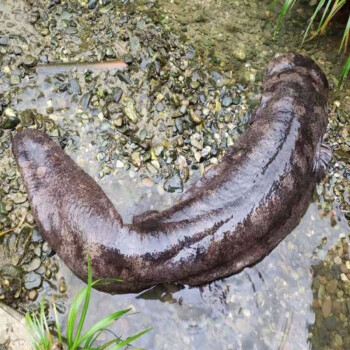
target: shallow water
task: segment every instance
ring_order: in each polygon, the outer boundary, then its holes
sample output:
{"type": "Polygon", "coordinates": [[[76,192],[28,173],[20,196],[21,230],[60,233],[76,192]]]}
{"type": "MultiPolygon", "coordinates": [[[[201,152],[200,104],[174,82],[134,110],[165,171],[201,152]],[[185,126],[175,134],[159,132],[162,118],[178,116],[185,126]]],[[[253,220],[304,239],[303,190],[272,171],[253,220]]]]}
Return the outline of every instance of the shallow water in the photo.
{"type": "MultiPolygon", "coordinates": [[[[149,349],[310,349],[310,326],[315,323],[315,315],[311,308],[314,299],[312,287],[312,266],[326,259],[328,248],[335,245],[349,233],[344,202],[348,201],[348,191],[339,192],[340,180],[348,179],[347,158],[338,157],[333,162],[324,182],[316,188],[319,196],[310,206],[298,227],[264,260],[234,276],[199,289],[172,285],[158,286],[139,295],[109,295],[94,290],[87,323],[92,324],[105,315],[119,309],[132,307],[136,314],[122,318],[111,328],[116,334],[124,337],[148,327],[153,327],[152,331],[133,344],[149,349]]],[[[164,191],[164,178],[150,175],[143,166],[126,168],[128,161],[123,149],[129,156],[135,144],[128,143],[119,148],[114,146],[119,138],[125,137],[104,114],[104,100],[100,101],[95,96],[110,95],[116,87],[122,89],[124,96],[135,100],[140,113],[139,130],[154,131],[152,147],[160,144],[164,139],[174,141],[176,137],[168,137],[166,129],[174,126],[171,117],[157,114],[166,127],[155,127],[150,121],[153,117],[148,105],[148,99],[153,98],[152,87],[141,83],[154,79],[142,70],[133,73],[134,85],[123,82],[113,74],[93,73],[92,78],[84,73],[72,71],[62,76],[48,78],[29,69],[18,84],[4,77],[18,67],[15,55],[12,60],[1,66],[0,97],[10,90],[12,108],[21,115],[30,110],[43,115],[35,123],[47,125],[46,130],[63,143],[68,154],[99,182],[126,222],[130,222],[133,216],[146,210],[169,207],[181,194],[164,191]],[[64,90],[64,84],[76,80],[82,89],[81,93],[64,90]],[[88,92],[94,95],[90,108],[84,108],[83,96],[88,92]],[[106,162],[97,160],[102,154],[107,155],[109,150],[116,157],[106,162]],[[61,127],[62,135],[49,125],[53,122],[61,127]]],[[[295,32],[302,29],[308,14],[299,10],[297,20],[287,21],[277,42],[272,41],[274,15],[267,8],[269,1],[218,1],[206,0],[193,2],[175,1],[160,1],[155,8],[148,2],[141,3],[140,9],[164,26],[187,35],[187,39],[200,54],[195,60],[202,61],[212,70],[225,71],[225,82],[244,84],[234,88],[241,98],[239,105],[219,113],[220,117],[229,116],[228,120],[218,125],[214,138],[227,139],[228,146],[242,130],[236,130],[245,125],[248,111],[256,104],[263,68],[275,54],[298,49],[299,39],[295,32]]],[[[0,0],[0,7],[5,23],[0,33],[9,35],[12,45],[22,45],[25,52],[37,57],[46,54],[50,60],[96,60],[105,57],[99,47],[108,43],[123,57],[126,45],[124,41],[113,40],[113,36],[92,32],[80,22],[78,28],[85,33],[75,39],[70,33],[75,29],[68,24],[72,17],[68,10],[61,10],[57,26],[62,31],[63,43],[56,52],[47,36],[41,37],[42,26],[28,24],[32,15],[30,2],[16,3],[0,0]],[[74,47],[75,40],[79,47],[74,47]]],[[[335,149],[348,141],[345,121],[350,110],[347,84],[341,91],[331,92],[329,141],[335,149]],[[332,103],[338,99],[342,109],[332,103]]],[[[310,43],[301,51],[316,59],[326,73],[333,87],[343,62],[335,60],[339,36],[333,29],[322,47],[310,43]]],[[[67,308],[75,293],[84,286],[60,261],[60,270],[55,278],[65,277],[68,288],[68,302],[62,302],[67,308]]],[[[197,165],[189,170],[190,179],[184,185],[184,190],[199,178],[205,166],[197,165]]],[[[5,167],[11,155],[7,148],[0,156],[0,175],[9,176],[5,167]]],[[[123,9],[111,18],[113,24],[123,16],[123,9]]],[[[212,98],[214,106],[221,100],[222,91],[212,98]]],[[[41,294],[52,294],[47,284],[41,294]]],[[[174,113],[170,106],[166,106],[164,114],[174,113]]],[[[64,328],[67,315],[62,313],[61,318],[64,328]]],[[[140,21],[138,25],[141,32],[146,21],[140,21]]],[[[5,133],[6,143],[10,142],[11,135],[5,133]]],[[[192,126],[196,132],[201,133],[200,126],[192,126]]],[[[145,67],[149,62],[145,59],[140,66],[145,67]]],[[[167,169],[168,158],[161,166],[167,169]]],[[[50,17],[50,10],[44,10],[45,15],[50,17]]],[[[109,29],[104,27],[101,32],[106,33],[109,29]]],[[[337,332],[331,331],[330,338],[337,332]]]]}
{"type": "MultiPolygon", "coordinates": [[[[340,237],[345,237],[350,229],[340,214],[338,224],[332,227],[329,218],[320,218],[322,212],[317,209],[317,203],[312,203],[298,227],[265,259],[253,267],[244,269],[241,273],[203,288],[183,288],[174,285],[160,286],[138,295],[109,295],[95,290],[92,294],[92,302],[88,317],[89,324],[96,322],[103,316],[116,310],[132,307],[137,313],[117,322],[111,329],[117,334],[124,336],[148,327],[153,327],[152,331],[134,344],[150,349],[309,349],[308,337],[309,331],[308,327],[315,322],[315,316],[311,309],[313,298],[311,289],[312,277],[310,269],[316,261],[324,259],[328,248],[336,244],[340,237]],[[326,238],[328,242],[320,249],[314,249],[326,238]]],[[[67,277],[70,298],[85,285],[73,275],[68,269],[64,268],[60,272],[67,277]]]]}

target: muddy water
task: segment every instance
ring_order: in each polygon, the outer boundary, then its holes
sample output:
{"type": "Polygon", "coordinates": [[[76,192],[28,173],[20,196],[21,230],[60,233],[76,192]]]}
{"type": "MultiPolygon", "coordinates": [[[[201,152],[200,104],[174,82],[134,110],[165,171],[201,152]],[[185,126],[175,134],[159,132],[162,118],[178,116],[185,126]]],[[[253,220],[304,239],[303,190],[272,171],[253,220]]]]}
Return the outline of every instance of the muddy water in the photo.
{"type": "MultiPolygon", "coordinates": [[[[350,112],[349,88],[347,84],[340,90],[332,90],[330,100],[330,126],[327,140],[333,147],[336,155],[323,183],[317,187],[315,198],[298,227],[263,261],[239,274],[200,289],[171,285],[160,286],[138,295],[113,296],[94,291],[86,324],[91,325],[108,313],[131,306],[136,313],[118,321],[112,328],[115,334],[124,337],[151,326],[154,330],[133,344],[151,349],[309,349],[314,324],[329,337],[321,344],[342,349],[350,337],[338,328],[325,329],[323,325],[329,315],[318,321],[312,308],[315,293],[319,295],[320,309],[326,300],[315,286],[312,266],[327,260],[327,250],[348,235],[349,203],[347,190],[349,175],[348,160],[349,134],[346,123],[350,112]]],[[[202,136],[202,125],[190,124],[190,129],[183,132],[184,146],[180,145],[181,157],[172,158],[172,148],[163,158],[152,155],[152,169],[141,150],[142,164],[127,159],[140,150],[134,139],[140,137],[140,131],[153,132],[151,147],[156,147],[168,140],[178,143],[179,134],[168,136],[166,129],[174,127],[173,120],[163,115],[175,113],[168,105],[163,113],[158,103],[163,101],[163,90],[153,93],[154,74],[145,73],[145,68],[155,57],[152,51],[148,59],[142,58],[140,66],[132,68],[133,85],[117,78],[115,74],[78,72],[74,70],[51,78],[34,72],[29,61],[24,71],[17,72],[17,61],[23,61],[22,53],[14,54],[4,46],[0,46],[1,58],[0,94],[10,99],[10,106],[18,114],[35,113],[21,122],[20,127],[45,127],[47,131],[64,145],[66,150],[103,188],[127,223],[136,214],[146,210],[167,208],[181,195],[180,191],[164,191],[164,184],[173,163],[183,165],[183,159],[194,164],[189,171],[189,180],[183,184],[184,190],[197,180],[206,167],[220,160],[220,153],[198,161],[198,151],[186,146],[194,132],[202,136]],[[117,87],[123,91],[123,103],[135,102],[139,113],[138,126],[126,131],[118,125],[119,111],[110,111],[108,117],[104,108],[108,103],[106,96],[115,94],[117,87]],[[152,100],[155,94],[158,111],[154,112],[145,101],[152,100]],[[120,138],[132,139],[121,146],[115,144],[120,138]],[[158,164],[162,174],[151,175],[158,164]],[[89,92],[92,96],[90,107],[85,102],[89,92]],[[161,120],[160,126],[152,123],[154,116],[161,120]],[[107,159],[109,153],[116,154],[116,158],[107,159]],[[20,82],[12,76],[21,76],[20,82]],[[151,81],[150,87],[144,82],[151,81]]],[[[205,133],[217,140],[226,139],[226,148],[244,128],[247,114],[257,102],[263,68],[275,54],[299,49],[299,35],[310,12],[299,8],[296,17],[286,22],[277,41],[272,40],[275,16],[268,7],[269,1],[167,1],[131,3],[131,9],[109,6],[115,2],[108,2],[93,14],[61,4],[50,7],[46,1],[36,9],[30,1],[19,4],[0,0],[0,8],[5,21],[0,33],[9,37],[10,47],[21,46],[24,55],[33,55],[43,63],[124,58],[130,41],[130,52],[139,56],[142,34],[135,38],[130,28],[117,30],[117,39],[109,32],[108,23],[123,23],[135,13],[145,14],[161,27],[180,34],[196,53],[196,59],[208,73],[215,71],[215,79],[224,81],[233,86],[232,95],[240,97],[240,105],[223,110],[218,107],[215,111],[220,122],[205,133]]],[[[340,36],[337,27],[331,27],[329,35],[320,43],[310,42],[300,51],[313,57],[326,73],[333,88],[336,83],[344,58],[337,56],[337,47],[340,36]]],[[[78,290],[84,286],[61,262],[56,278],[64,277],[68,286],[68,301],[62,303],[67,307],[78,290]]],[[[204,92],[211,105],[218,106],[227,90],[219,84],[204,92]]],[[[177,41],[169,44],[175,46],[169,72],[179,62],[185,66],[182,73],[187,80],[198,67],[187,73],[183,54],[176,55],[181,46],[177,41]]],[[[6,165],[11,156],[8,146],[0,154],[0,176],[11,178],[6,165]]],[[[148,33],[149,20],[137,17],[136,31],[148,33]]],[[[179,96],[187,102],[198,92],[194,89],[179,96]]],[[[6,131],[1,140],[9,145],[12,131],[6,131]]],[[[47,283],[39,292],[43,295],[52,293],[47,283]]],[[[346,326],[349,312],[337,316],[346,326]]],[[[60,315],[64,329],[67,314],[60,315]]],[[[348,300],[339,294],[341,302],[348,300]]],[[[189,106],[198,104],[190,101],[189,106]]]]}

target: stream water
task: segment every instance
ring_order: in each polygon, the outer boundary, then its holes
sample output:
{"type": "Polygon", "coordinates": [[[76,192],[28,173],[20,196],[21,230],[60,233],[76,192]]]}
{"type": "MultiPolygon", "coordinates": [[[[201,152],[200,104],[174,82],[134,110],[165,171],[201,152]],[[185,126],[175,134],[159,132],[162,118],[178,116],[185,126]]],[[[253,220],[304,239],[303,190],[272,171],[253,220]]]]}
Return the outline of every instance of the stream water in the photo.
{"type": "MultiPolygon", "coordinates": [[[[336,25],[321,42],[312,41],[299,50],[300,35],[311,12],[306,1],[303,7],[296,7],[296,16],[286,21],[276,41],[272,38],[277,14],[271,10],[269,1],[230,0],[170,1],[71,1],[14,2],[0,0],[0,65],[0,113],[2,117],[0,125],[0,231],[16,227],[24,215],[24,226],[30,229],[29,239],[22,243],[23,227],[1,237],[0,266],[15,266],[25,271],[24,285],[7,291],[4,285],[0,288],[0,298],[23,311],[36,307],[43,296],[58,293],[58,282],[64,280],[69,289],[63,291],[60,319],[65,330],[68,307],[75,295],[84,285],[57,257],[50,258],[50,251],[38,236],[22,184],[10,148],[15,128],[34,127],[44,129],[65,147],[66,152],[100,184],[126,222],[130,222],[133,216],[144,211],[169,207],[210,167],[218,163],[224,151],[246,127],[249,114],[258,102],[263,70],[269,60],[279,53],[297,50],[314,58],[326,73],[331,85],[330,106],[330,124],[327,136],[335,155],[325,178],[317,188],[312,202],[297,228],[266,259],[236,275],[200,288],[190,288],[177,285],[160,285],[137,295],[110,295],[93,290],[86,326],[91,325],[112,311],[131,307],[134,313],[117,321],[111,328],[115,335],[125,337],[149,327],[154,329],[132,344],[148,349],[345,349],[350,347],[349,317],[350,299],[347,241],[349,232],[349,133],[350,93],[348,81],[339,91],[335,86],[345,57],[336,55],[341,33],[336,25]],[[121,75],[118,71],[93,73],[74,69],[50,76],[35,73],[37,63],[98,61],[107,59],[125,59],[131,62],[130,71],[121,75]],[[59,264],[58,272],[51,266],[59,264]],[[19,250],[23,257],[16,260],[19,250]]],[[[110,332],[101,336],[110,339],[110,332]]]]}

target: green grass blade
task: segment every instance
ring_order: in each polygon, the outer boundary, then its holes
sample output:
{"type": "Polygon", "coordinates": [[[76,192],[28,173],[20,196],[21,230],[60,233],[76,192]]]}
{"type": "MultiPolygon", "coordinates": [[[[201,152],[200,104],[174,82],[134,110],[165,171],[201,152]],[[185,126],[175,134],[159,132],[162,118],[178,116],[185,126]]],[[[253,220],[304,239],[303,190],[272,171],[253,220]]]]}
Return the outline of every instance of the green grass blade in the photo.
{"type": "Polygon", "coordinates": [[[115,346],[110,349],[111,350],[116,350],[120,349],[125,346],[130,344],[133,341],[137,339],[143,335],[151,330],[153,328],[149,328],[130,337],[129,337],[125,340],[119,343],[115,346]]]}
{"type": "Polygon", "coordinates": [[[278,18],[274,35],[274,39],[276,39],[284,17],[289,13],[292,7],[293,7],[297,0],[285,0],[279,15],[278,18]]]}
{"type": "Polygon", "coordinates": [[[350,56],[349,56],[345,65],[342,70],[340,78],[339,85],[340,86],[347,77],[349,73],[350,69],[350,56]]]}
{"type": "Polygon", "coordinates": [[[350,28],[350,14],[349,16],[345,30],[344,29],[344,34],[340,45],[339,52],[339,54],[344,45],[346,40],[347,36],[349,36],[350,28]]]}
{"type": "Polygon", "coordinates": [[[102,329],[107,327],[114,322],[114,321],[130,311],[132,309],[131,308],[123,310],[119,311],[118,311],[107,316],[95,324],[88,330],[87,330],[81,338],[76,342],[76,346],[78,346],[83,342],[90,338],[91,336],[95,335],[95,333],[100,331],[102,329]]]}
{"type": "Polygon", "coordinates": [[[30,334],[31,340],[35,349],[38,350],[50,350],[52,344],[52,340],[47,324],[45,316],[44,306],[44,302],[41,302],[40,309],[40,313],[39,318],[34,314],[27,313],[25,317],[26,326],[30,334]]]}
{"type": "Polygon", "coordinates": [[[338,11],[346,2],[346,0],[342,0],[339,2],[336,0],[329,14],[325,18],[323,17],[320,22],[316,35],[323,32],[327,26],[329,22],[338,11]]]}
{"type": "Polygon", "coordinates": [[[318,5],[309,21],[309,23],[307,28],[304,34],[303,39],[301,45],[302,47],[305,41],[308,35],[312,25],[317,15],[323,6],[326,0],[321,0],[318,5]]]}
{"type": "Polygon", "coordinates": [[[57,309],[56,306],[54,298],[53,297],[52,302],[54,313],[55,318],[56,326],[57,333],[60,344],[63,344],[62,337],[61,329],[60,324],[58,317],[57,309]]]}
{"type": "MultiPolygon", "coordinates": [[[[67,325],[67,343],[68,347],[73,347],[74,339],[74,333],[75,323],[80,306],[85,297],[87,292],[88,286],[87,286],[82,289],[82,290],[78,292],[73,301],[70,308],[68,316],[67,325]]],[[[92,286],[93,286],[101,281],[99,280],[92,282],[92,286]]]]}
{"type": "Polygon", "coordinates": [[[327,4],[323,12],[323,14],[319,23],[317,30],[317,32],[319,32],[321,27],[325,20],[327,16],[327,14],[329,10],[330,5],[332,4],[333,0],[328,0],[327,4]]]}
{"type": "Polygon", "coordinates": [[[92,285],[92,271],[90,258],[88,256],[88,281],[87,286],[85,299],[84,303],[79,322],[77,330],[75,337],[76,337],[73,346],[73,348],[75,348],[79,339],[85,320],[87,312],[89,305],[91,293],[92,285]]]}

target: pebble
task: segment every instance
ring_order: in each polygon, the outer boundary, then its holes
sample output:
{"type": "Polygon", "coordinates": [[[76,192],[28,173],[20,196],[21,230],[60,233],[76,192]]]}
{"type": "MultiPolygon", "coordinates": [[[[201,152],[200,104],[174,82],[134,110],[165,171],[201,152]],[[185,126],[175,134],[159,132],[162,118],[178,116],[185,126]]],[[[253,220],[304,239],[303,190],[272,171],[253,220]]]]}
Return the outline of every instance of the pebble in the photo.
{"type": "Polygon", "coordinates": [[[134,102],[129,100],[126,106],[125,105],[124,111],[128,119],[134,124],[136,124],[139,118],[136,110],[134,102]]]}
{"type": "Polygon", "coordinates": [[[222,100],[222,106],[227,107],[228,107],[232,104],[233,100],[231,96],[226,95],[222,100]]]}
{"type": "Polygon", "coordinates": [[[330,297],[326,297],[322,305],[322,313],[324,318],[326,318],[331,314],[332,306],[332,302],[330,297]]]}
{"type": "Polygon", "coordinates": [[[202,150],[203,148],[203,141],[198,133],[195,133],[190,137],[190,141],[192,146],[199,150],[202,150]]]}
{"type": "Polygon", "coordinates": [[[117,88],[115,91],[113,98],[113,100],[117,103],[119,102],[123,94],[123,90],[121,88],[117,88]]]}
{"type": "Polygon", "coordinates": [[[41,259],[38,257],[36,257],[32,259],[28,265],[24,265],[23,268],[24,270],[28,272],[33,271],[39,268],[41,264],[41,259]]]}
{"type": "Polygon", "coordinates": [[[27,290],[35,289],[40,287],[42,282],[42,277],[38,274],[34,272],[28,272],[24,277],[24,285],[27,290]]]}
{"type": "Polygon", "coordinates": [[[134,166],[139,167],[140,167],[141,163],[140,152],[136,151],[132,153],[130,159],[131,157],[131,161],[134,166]]]}
{"type": "Polygon", "coordinates": [[[9,41],[9,38],[5,36],[4,37],[0,37],[0,45],[3,46],[7,46],[9,41]]]}
{"type": "Polygon", "coordinates": [[[153,186],[154,184],[153,180],[150,178],[146,177],[145,179],[144,177],[141,181],[144,186],[149,188],[153,186]]]}
{"type": "Polygon", "coordinates": [[[38,295],[39,294],[37,290],[33,289],[32,291],[31,289],[28,295],[29,300],[34,301],[37,299],[38,295]]]}

